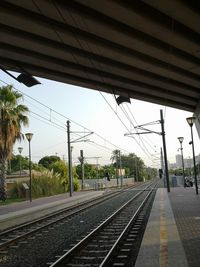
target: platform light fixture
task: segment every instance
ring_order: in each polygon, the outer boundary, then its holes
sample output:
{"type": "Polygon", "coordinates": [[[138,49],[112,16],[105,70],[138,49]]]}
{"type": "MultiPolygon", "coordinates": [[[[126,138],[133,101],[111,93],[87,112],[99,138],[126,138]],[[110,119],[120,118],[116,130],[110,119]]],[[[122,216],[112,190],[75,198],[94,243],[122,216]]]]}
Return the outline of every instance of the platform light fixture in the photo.
{"type": "Polygon", "coordinates": [[[116,101],[118,105],[122,104],[124,102],[131,103],[130,98],[128,97],[122,96],[118,96],[117,98],[116,96],[116,101]]]}
{"type": "Polygon", "coordinates": [[[21,175],[21,155],[23,148],[24,147],[18,147],[18,150],[20,154],[20,158],[19,162],[20,166],[20,177],[21,175]]]}
{"type": "Polygon", "coordinates": [[[194,123],[196,119],[196,117],[190,117],[186,118],[186,119],[191,129],[191,136],[192,142],[191,140],[192,147],[193,157],[194,173],[195,185],[196,191],[197,196],[198,194],[198,187],[197,180],[196,165],[195,158],[194,143],[193,136],[193,132],[192,128],[194,123]]]}
{"type": "Polygon", "coordinates": [[[26,72],[21,73],[18,77],[16,77],[9,72],[5,69],[2,67],[0,67],[0,69],[16,80],[21,83],[22,83],[28,87],[31,87],[38,84],[42,84],[39,81],[28,73],[26,72]]]}
{"type": "Polygon", "coordinates": [[[29,176],[30,180],[29,185],[29,197],[31,203],[32,201],[32,175],[31,160],[31,145],[30,145],[33,135],[33,133],[27,133],[25,134],[27,141],[28,139],[29,145],[29,176]]]}
{"type": "Polygon", "coordinates": [[[182,142],[183,144],[184,137],[178,137],[178,138],[180,145],[181,155],[182,159],[182,163],[183,177],[183,184],[185,188],[185,177],[184,164],[183,149],[182,142]]]}

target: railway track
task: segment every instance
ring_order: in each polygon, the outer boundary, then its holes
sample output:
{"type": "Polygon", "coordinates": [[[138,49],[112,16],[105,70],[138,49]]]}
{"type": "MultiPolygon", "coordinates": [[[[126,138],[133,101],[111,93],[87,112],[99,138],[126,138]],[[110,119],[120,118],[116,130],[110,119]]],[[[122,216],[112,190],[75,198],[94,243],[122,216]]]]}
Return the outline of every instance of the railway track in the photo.
{"type": "MultiPolygon", "coordinates": [[[[150,189],[149,188],[150,182],[138,186],[122,190],[115,192],[111,195],[105,195],[105,198],[99,197],[95,199],[95,203],[91,203],[91,200],[86,202],[86,206],[81,208],[75,205],[72,209],[68,210],[63,216],[67,218],[58,218],[61,215],[57,214],[58,217],[47,219],[47,222],[30,223],[27,225],[23,225],[21,229],[15,228],[13,232],[9,231],[0,232],[1,237],[0,258],[0,266],[9,267],[17,266],[30,267],[47,266],[47,262],[50,266],[59,258],[77,244],[94,229],[99,225],[107,218],[127,202],[131,198],[142,191],[148,193],[150,189]],[[74,207],[77,210],[73,210],[74,207]]],[[[139,197],[135,199],[139,202],[139,197]]]]}
{"type": "Polygon", "coordinates": [[[5,231],[0,232],[0,251],[10,245],[24,239],[33,234],[62,221],[67,220],[73,216],[93,206],[97,205],[103,201],[105,201],[121,193],[119,192],[112,192],[108,194],[94,199],[85,201],[80,204],[77,204],[67,208],[63,209],[41,218],[18,226],[7,230],[5,231]]]}
{"type": "MultiPolygon", "coordinates": [[[[10,245],[20,241],[44,229],[52,226],[57,223],[68,220],[74,216],[100,203],[116,196],[122,193],[120,190],[118,191],[110,192],[102,196],[96,197],[97,198],[91,200],[87,200],[81,203],[77,204],[71,206],[52,213],[49,215],[44,216],[39,219],[33,220],[15,227],[13,227],[7,230],[3,231],[0,232],[0,251],[4,249],[10,245]]],[[[136,185],[138,186],[131,187],[129,188],[134,188],[136,189],[141,185],[136,185]]]]}
{"type": "Polygon", "coordinates": [[[62,256],[58,255],[56,261],[47,263],[52,267],[69,266],[71,267],[90,266],[94,267],[99,266],[132,266],[136,258],[141,240],[146,224],[148,215],[150,212],[151,207],[155,194],[155,183],[151,188],[148,186],[139,192],[107,219],[70,249],[62,256]]]}

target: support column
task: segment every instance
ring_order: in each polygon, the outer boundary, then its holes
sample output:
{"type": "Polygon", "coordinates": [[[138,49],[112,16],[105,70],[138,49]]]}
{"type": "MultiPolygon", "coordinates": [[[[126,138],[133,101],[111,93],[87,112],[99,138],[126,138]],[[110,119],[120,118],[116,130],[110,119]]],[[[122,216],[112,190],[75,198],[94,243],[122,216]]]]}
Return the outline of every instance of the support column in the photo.
{"type": "Polygon", "coordinates": [[[167,187],[167,191],[170,192],[169,178],[168,169],[167,154],[166,147],[165,134],[164,125],[163,112],[164,111],[160,110],[161,126],[161,131],[163,143],[164,160],[165,164],[165,172],[167,187]]]}

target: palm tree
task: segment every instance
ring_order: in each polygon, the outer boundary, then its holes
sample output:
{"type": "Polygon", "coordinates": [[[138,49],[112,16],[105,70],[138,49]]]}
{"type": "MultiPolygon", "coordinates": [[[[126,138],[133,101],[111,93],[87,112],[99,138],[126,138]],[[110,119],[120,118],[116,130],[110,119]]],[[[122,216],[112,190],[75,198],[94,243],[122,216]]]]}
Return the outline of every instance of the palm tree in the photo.
{"type": "Polygon", "coordinates": [[[119,150],[115,149],[117,150],[113,150],[112,153],[111,158],[110,158],[112,162],[115,162],[116,164],[116,166],[119,158],[119,150]]]}
{"type": "Polygon", "coordinates": [[[7,161],[11,158],[12,154],[13,146],[16,140],[20,140],[24,137],[21,132],[21,126],[24,125],[24,126],[28,125],[28,117],[24,114],[29,111],[27,107],[18,103],[22,98],[22,94],[16,91],[14,91],[12,85],[7,85],[9,86],[4,86],[0,87],[0,199],[6,199],[6,183],[7,161]]]}

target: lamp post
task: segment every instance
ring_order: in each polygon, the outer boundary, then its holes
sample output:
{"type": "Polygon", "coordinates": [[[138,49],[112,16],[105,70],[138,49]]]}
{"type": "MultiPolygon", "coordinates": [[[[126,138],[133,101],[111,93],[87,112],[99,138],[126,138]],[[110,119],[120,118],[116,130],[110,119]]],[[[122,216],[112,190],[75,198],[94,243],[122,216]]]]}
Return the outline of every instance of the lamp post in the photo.
{"type": "Polygon", "coordinates": [[[180,143],[180,147],[182,159],[182,163],[183,175],[183,184],[185,188],[185,179],[184,164],[183,149],[182,145],[184,138],[185,137],[178,137],[178,139],[180,143]]]}
{"type": "Polygon", "coordinates": [[[31,148],[30,143],[33,136],[33,133],[26,133],[25,135],[29,143],[29,175],[30,179],[29,188],[29,197],[31,203],[32,201],[32,180],[31,165],[31,148]]]}
{"type": "Polygon", "coordinates": [[[20,154],[20,161],[19,159],[20,167],[20,177],[21,175],[21,155],[23,148],[22,147],[18,147],[18,150],[20,154]]]}
{"type": "Polygon", "coordinates": [[[194,172],[195,184],[196,190],[196,194],[198,194],[198,190],[197,179],[196,167],[195,158],[194,143],[193,136],[193,132],[192,128],[195,120],[197,118],[193,117],[190,117],[186,118],[186,119],[191,129],[191,135],[192,143],[191,141],[192,146],[193,156],[194,172]]]}

